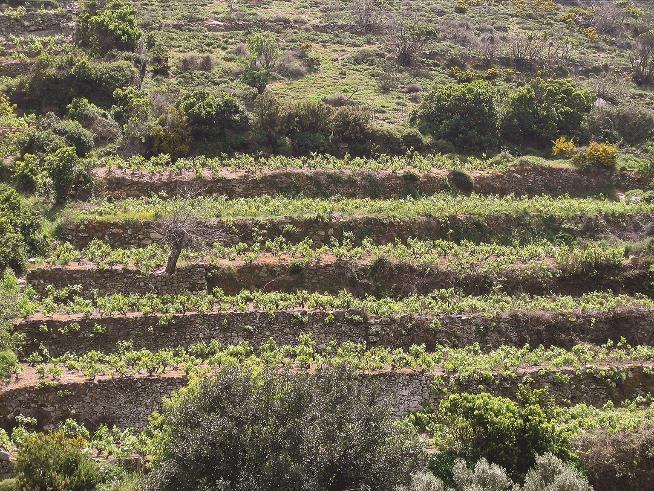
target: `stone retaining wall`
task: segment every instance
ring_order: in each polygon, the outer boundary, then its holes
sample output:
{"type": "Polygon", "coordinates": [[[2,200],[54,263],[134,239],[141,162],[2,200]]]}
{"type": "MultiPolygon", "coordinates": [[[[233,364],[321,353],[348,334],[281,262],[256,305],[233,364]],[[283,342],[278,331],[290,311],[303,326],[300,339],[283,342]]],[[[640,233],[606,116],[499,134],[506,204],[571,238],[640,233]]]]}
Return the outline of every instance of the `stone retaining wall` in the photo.
{"type": "MultiPolygon", "coordinates": [[[[160,409],[162,399],[188,382],[184,375],[154,377],[127,377],[75,382],[49,387],[18,387],[0,392],[0,427],[7,429],[15,425],[15,417],[20,414],[36,417],[42,428],[49,428],[69,418],[73,418],[93,428],[101,424],[115,425],[122,428],[129,427],[139,429],[144,427],[151,412],[160,409]]],[[[535,387],[547,387],[560,403],[576,403],[583,402],[598,406],[610,401],[617,403],[627,399],[646,394],[654,388],[654,373],[651,366],[625,367],[621,369],[627,374],[624,378],[610,376],[610,371],[604,375],[565,369],[552,372],[530,371],[517,376],[503,377],[496,376],[492,381],[472,380],[458,384],[459,390],[471,391],[488,390],[500,395],[513,396],[521,383],[529,382],[535,387]]],[[[363,382],[376,381],[388,399],[398,417],[419,409],[422,405],[435,404],[449,392],[434,388],[434,373],[405,371],[388,371],[364,375],[363,382]]]]}
{"type": "MultiPolygon", "coordinates": [[[[249,197],[278,194],[326,197],[337,195],[348,197],[398,198],[408,196],[433,194],[450,190],[446,170],[434,170],[429,172],[407,171],[324,169],[290,169],[251,171],[231,171],[213,172],[207,169],[200,175],[190,171],[158,173],[112,169],[96,169],[96,188],[99,193],[116,198],[137,197],[163,193],[170,196],[187,194],[198,195],[221,195],[231,197],[249,197]]],[[[636,173],[624,172],[609,174],[602,172],[581,172],[572,168],[554,167],[526,164],[498,172],[471,171],[474,183],[474,192],[481,194],[506,195],[538,195],[542,194],[580,196],[603,194],[612,194],[616,188],[625,190],[641,188],[646,189],[650,181],[636,173]]]]}
{"type": "Polygon", "coordinates": [[[191,313],[175,316],[166,325],[160,325],[160,316],[133,314],[102,318],[98,317],[68,316],[54,319],[37,317],[15,323],[16,331],[25,335],[26,344],[22,353],[27,355],[39,349],[41,344],[47,347],[51,356],[60,356],[67,352],[81,353],[92,350],[107,352],[115,351],[117,341],[131,341],[135,349],[148,349],[155,350],[183,346],[187,347],[199,342],[217,340],[224,344],[235,344],[246,340],[255,347],[272,338],[279,344],[296,344],[301,333],[312,333],[320,350],[332,341],[365,343],[370,347],[379,346],[409,348],[413,345],[424,345],[431,351],[437,345],[466,346],[476,342],[486,348],[495,348],[505,345],[558,346],[568,349],[581,342],[602,344],[610,340],[618,341],[624,337],[631,345],[649,345],[654,343],[654,311],[643,309],[626,309],[611,312],[573,315],[534,311],[516,311],[490,318],[478,314],[464,315],[370,317],[357,310],[320,311],[238,312],[191,313]]]}
{"type": "MultiPolygon", "coordinates": [[[[582,216],[563,221],[553,217],[545,220],[536,215],[526,214],[521,216],[503,215],[493,215],[483,218],[460,215],[444,217],[424,217],[406,218],[335,216],[323,218],[296,218],[284,217],[265,219],[244,219],[227,222],[216,220],[209,222],[206,227],[210,239],[218,234],[228,237],[224,242],[230,244],[283,237],[290,242],[299,242],[309,237],[316,246],[331,243],[333,239],[343,240],[345,234],[351,234],[352,241],[359,243],[367,238],[378,243],[392,243],[409,239],[428,240],[438,239],[484,241],[512,238],[532,238],[540,234],[555,233],[561,236],[595,239],[610,236],[627,240],[636,240],[646,237],[653,217],[647,215],[624,218],[620,216],[582,216]]],[[[91,220],[86,222],[67,221],[60,228],[59,237],[79,248],[85,247],[94,239],[104,240],[114,247],[143,247],[158,241],[160,237],[154,229],[154,223],[150,221],[128,221],[116,222],[91,220]]]]}
{"type": "Polygon", "coordinates": [[[80,294],[88,299],[96,291],[100,294],[122,293],[127,294],[133,293],[138,294],[155,293],[162,294],[174,294],[187,291],[196,292],[208,290],[206,268],[202,265],[195,265],[180,267],[174,275],[166,275],[155,273],[147,273],[134,269],[119,266],[103,269],[90,266],[63,266],[41,267],[29,270],[26,275],[27,282],[40,294],[45,293],[49,287],[59,289],[69,286],[78,285],[82,286],[80,294]]]}
{"type": "Polygon", "coordinates": [[[159,273],[145,273],[133,268],[118,267],[99,269],[92,266],[38,267],[27,272],[27,282],[40,293],[44,293],[49,285],[58,288],[74,285],[82,286],[81,294],[89,298],[95,290],[102,294],[121,293],[178,293],[186,291],[210,291],[218,287],[228,294],[236,294],[244,289],[253,290],[292,292],[302,290],[335,293],[345,290],[357,296],[366,295],[400,297],[417,294],[427,294],[435,290],[454,288],[467,295],[481,295],[490,293],[500,286],[506,293],[542,295],[552,292],[564,295],[576,295],[599,290],[628,294],[652,292],[648,267],[639,264],[599,265],[587,270],[561,271],[554,264],[549,275],[534,273],[519,265],[508,269],[501,275],[472,270],[461,272],[444,269],[435,264],[422,266],[386,260],[368,261],[312,261],[306,265],[288,260],[259,260],[249,263],[238,260],[180,267],[175,275],[165,276],[159,273]]]}

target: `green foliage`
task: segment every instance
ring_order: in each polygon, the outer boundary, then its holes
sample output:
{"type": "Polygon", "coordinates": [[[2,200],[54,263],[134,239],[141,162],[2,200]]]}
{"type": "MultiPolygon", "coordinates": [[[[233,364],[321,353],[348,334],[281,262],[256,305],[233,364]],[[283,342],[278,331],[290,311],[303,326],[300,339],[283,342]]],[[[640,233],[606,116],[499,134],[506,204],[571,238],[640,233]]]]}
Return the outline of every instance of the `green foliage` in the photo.
{"type": "Polygon", "coordinates": [[[245,129],[249,123],[245,111],[236,99],[227,95],[217,95],[205,90],[196,90],[183,95],[177,102],[177,108],[187,116],[193,135],[199,138],[225,138],[228,132],[245,129]]]}
{"type": "Polygon", "coordinates": [[[263,94],[268,84],[272,77],[272,73],[266,69],[248,65],[244,70],[242,76],[242,81],[247,85],[257,90],[257,94],[263,94]]]}
{"type": "Polygon", "coordinates": [[[571,80],[546,80],[538,78],[510,93],[503,111],[501,126],[502,135],[505,140],[522,145],[535,145],[543,147],[548,146],[560,136],[573,136],[578,134],[584,120],[592,108],[593,98],[587,90],[579,87],[571,80]]]}
{"type": "Polygon", "coordinates": [[[174,108],[169,108],[168,111],[159,118],[156,125],[152,129],[152,149],[154,154],[167,154],[174,160],[188,155],[190,151],[191,139],[191,131],[187,116],[182,112],[174,108]]]}
{"type": "MultiPolygon", "coordinates": [[[[67,115],[70,119],[80,123],[88,130],[92,131],[95,143],[100,145],[108,143],[115,140],[120,135],[120,129],[117,123],[111,117],[107,111],[90,102],[84,98],[75,98],[67,107],[67,115]]],[[[78,150],[78,154],[83,155],[78,150]]]]}
{"type": "Polygon", "coordinates": [[[90,174],[84,163],[77,156],[74,147],[63,147],[40,158],[31,154],[24,155],[23,159],[15,164],[14,175],[23,186],[35,191],[44,196],[52,198],[55,204],[62,204],[88,187],[91,181],[90,174]]]}
{"type": "Polygon", "coordinates": [[[21,155],[30,154],[43,155],[67,146],[75,147],[76,152],[81,156],[86,155],[94,146],[94,135],[82,126],[78,121],[62,119],[52,113],[48,113],[43,116],[39,116],[34,123],[25,131],[20,132],[13,141],[21,155]]]}
{"type": "Polygon", "coordinates": [[[52,433],[30,436],[22,444],[16,463],[16,473],[19,486],[23,489],[62,491],[88,491],[94,488],[100,481],[100,473],[98,467],[85,450],[85,441],[80,438],[68,438],[60,430],[52,433]]]}
{"type": "Polygon", "coordinates": [[[421,102],[417,109],[412,113],[410,121],[424,133],[430,135],[436,139],[443,139],[450,142],[460,149],[471,151],[491,149],[497,146],[498,115],[495,102],[495,91],[491,85],[483,81],[476,81],[465,84],[453,84],[435,87],[421,102]]]}
{"type": "Polygon", "coordinates": [[[73,99],[83,97],[94,103],[108,107],[113,101],[113,94],[116,89],[132,85],[136,79],[137,74],[133,64],[127,61],[116,61],[108,62],[92,60],[78,53],[74,53],[66,56],[40,58],[32,71],[20,78],[13,97],[19,105],[31,109],[56,108],[62,112],[73,99]]]}
{"type": "Polygon", "coordinates": [[[535,462],[536,456],[548,452],[566,460],[571,459],[573,455],[570,444],[570,435],[561,428],[556,420],[555,407],[542,390],[533,390],[524,387],[519,393],[516,401],[507,398],[494,396],[488,393],[474,394],[453,394],[441,401],[436,414],[437,427],[435,440],[444,455],[453,454],[473,462],[483,458],[490,459],[504,467],[514,476],[523,476],[535,462]]]}
{"type": "Polygon", "coordinates": [[[269,72],[273,69],[279,55],[279,45],[273,33],[267,32],[258,32],[250,35],[247,40],[247,46],[250,53],[250,63],[254,66],[269,72]]]}
{"type": "Polygon", "coordinates": [[[406,482],[410,472],[420,464],[422,451],[415,435],[395,425],[379,391],[357,381],[354,375],[344,370],[325,370],[320,377],[284,374],[269,370],[259,373],[247,369],[223,368],[214,376],[200,382],[175,397],[165,410],[160,454],[150,476],[150,490],[193,489],[276,490],[281,489],[316,490],[365,488],[384,489],[406,482]]]}
{"type": "Polygon", "coordinates": [[[84,9],[79,15],[76,35],[76,39],[79,45],[88,48],[93,54],[103,55],[112,50],[131,51],[135,50],[138,42],[143,33],[139,27],[136,18],[136,10],[132,4],[123,0],[109,0],[104,6],[94,0],[85,5],[84,9]]]}
{"type": "Polygon", "coordinates": [[[631,104],[625,105],[596,108],[590,113],[587,124],[590,135],[597,140],[616,144],[623,143],[634,145],[641,144],[654,136],[654,111],[631,104]]]}
{"type": "Polygon", "coordinates": [[[3,239],[0,243],[0,272],[9,267],[21,271],[28,257],[41,249],[43,240],[40,228],[40,218],[17,192],[6,186],[0,184],[0,235],[3,239]]]}

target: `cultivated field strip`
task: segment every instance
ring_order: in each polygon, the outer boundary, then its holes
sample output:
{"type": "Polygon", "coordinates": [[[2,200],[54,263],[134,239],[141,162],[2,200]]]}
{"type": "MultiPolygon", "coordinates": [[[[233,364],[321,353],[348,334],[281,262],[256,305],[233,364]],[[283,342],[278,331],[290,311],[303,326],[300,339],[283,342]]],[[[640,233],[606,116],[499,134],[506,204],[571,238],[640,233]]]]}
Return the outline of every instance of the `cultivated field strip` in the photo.
{"type": "Polygon", "coordinates": [[[166,349],[191,346],[197,343],[216,341],[226,345],[248,342],[257,348],[272,339],[279,344],[295,343],[299,334],[310,334],[315,340],[320,351],[331,343],[347,341],[364,344],[369,347],[384,347],[408,349],[419,344],[432,351],[441,345],[461,347],[476,343],[485,349],[498,348],[505,345],[518,346],[557,346],[569,349],[580,343],[600,343],[625,341],[633,345],[650,344],[654,341],[654,309],[635,305],[600,311],[559,312],[550,310],[515,309],[486,316],[472,310],[468,313],[442,314],[437,313],[372,315],[361,309],[291,309],[275,311],[217,311],[168,314],[146,314],[139,312],[109,315],[35,315],[15,323],[15,331],[25,336],[24,357],[45,348],[51,356],[61,356],[67,353],[110,352],[121,342],[128,342],[136,349],[166,349]]]}
{"type": "Polygon", "coordinates": [[[306,264],[290,259],[266,260],[262,258],[253,262],[221,260],[211,264],[197,263],[180,267],[174,275],[164,276],[155,271],[145,272],[137,268],[118,265],[103,268],[90,263],[34,268],[27,275],[28,283],[42,293],[53,286],[57,288],[80,285],[83,295],[90,296],[95,290],[104,293],[155,293],[168,294],[186,291],[211,291],[217,287],[232,295],[244,290],[254,290],[292,292],[303,290],[315,292],[337,293],[343,290],[358,296],[367,295],[401,297],[424,294],[441,289],[453,289],[470,295],[482,295],[500,289],[506,293],[543,295],[551,292],[571,295],[587,293],[596,290],[630,294],[651,292],[650,271],[645,265],[625,261],[620,264],[600,264],[587,268],[559,268],[557,264],[515,264],[491,273],[480,268],[461,271],[442,265],[418,265],[397,261],[372,260],[368,261],[325,259],[306,264]]]}
{"type": "MultiPolygon", "coordinates": [[[[51,426],[71,416],[96,428],[100,423],[142,429],[151,411],[161,409],[162,399],[197,375],[203,376],[222,365],[272,366],[318,374],[325,365],[347,364],[362,372],[362,383],[380,383],[398,416],[435,403],[452,391],[486,391],[512,397],[522,383],[548,388],[559,404],[587,403],[597,407],[648,395],[654,388],[654,308],[650,264],[644,243],[654,216],[654,204],[645,201],[566,197],[561,175],[580,180],[585,176],[569,169],[520,171],[515,168],[473,173],[478,194],[443,193],[435,186],[430,197],[406,198],[406,174],[384,170],[280,169],[267,171],[237,170],[216,180],[215,173],[160,175],[149,189],[145,173],[122,169],[101,172],[107,197],[140,196],[68,207],[61,225],[59,246],[29,269],[26,282],[36,291],[22,307],[23,317],[13,327],[25,340],[21,372],[0,390],[0,425],[8,427],[19,412],[37,417],[40,425],[51,426]],[[218,229],[227,237],[201,252],[185,250],[175,275],[161,273],[170,251],[161,241],[156,220],[187,209],[208,227],[211,238],[218,229]],[[296,195],[287,179],[292,173],[298,188],[328,199],[260,195],[275,185],[275,192],[296,195]],[[362,198],[374,195],[356,172],[378,173],[382,199],[362,198]],[[517,184],[515,195],[545,192],[551,195],[517,198],[493,187],[517,184]],[[336,194],[336,171],[342,176],[345,193],[336,194]],[[191,183],[207,185],[184,199],[191,183]],[[163,190],[170,196],[153,196],[163,190]]],[[[589,175],[590,191],[618,186],[611,180],[589,175]]],[[[428,171],[438,186],[450,186],[448,169],[428,171]]],[[[429,180],[408,180],[415,186],[432,186],[429,180]]]]}
{"type": "Polygon", "coordinates": [[[513,243],[517,241],[528,242],[544,238],[573,239],[614,238],[626,240],[642,240],[647,236],[654,213],[654,203],[547,197],[527,198],[472,196],[439,194],[426,198],[399,200],[287,198],[267,196],[241,199],[205,198],[170,200],[157,197],[98,202],[94,204],[73,206],[68,210],[60,231],[62,238],[79,248],[87,246],[94,239],[103,240],[115,247],[145,246],[158,240],[157,221],[183,208],[206,224],[206,233],[213,237],[217,234],[225,236],[225,243],[252,242],[282,237],[294,243],[309,239],[319,246],[348,237],[357,244],[367,239],[379,243],[393,243],[397,241],[446,239],[460,241],[513,243]]]}
{"type": "MultiPolygon", "coordinates": [[[[480,377],[462,378],[439,369],[426,371],[407,369],[367,370],[362,372],[361,383],[377,383],[385,393],[396,416],[403,416],[426,405],[432,405],[453,391],[479,392],[486,391],[510,397],[514,396],[519,387],[528,384],[535,388],[546,388],[560,405],[583,403],[600,407],[608,402],[619,404],[639,396],[647,396],[654,388],[654,363],[621,359],[621,362],[546,369],[540,365],[526,366],[500,374],[487,373],[480,377]]],[[[38,418],[40,427],[51,427],[72,416],[90,428],[96,428],[102,424],[124,428],[142,429],[147,423],[151,412],[161,409],[163,399],[189,382],[187,372],[172,369],[155,375],[145,373],[125,375],[118,377],[98,374],[92,378],[64,371],[60,373],[61,381],[57,383],[37,382],[39,376],[36,369],[26,367],[21,382],[8,385],[0,389],[0,425],[7,428],[18,414],[30,414],[38,418]]],[[[201,373],[207,373],[208,368],[200,367],[201,373]]]]}
{"type": "Polygon", "coordinates": [[[289,159],[288,166],[281,165],[277,168],[270,168],[267,161],[256,164],[248,162],[247,166],[231,165],[227,161],[217,168],[207,167],[180,166],[176,171],[164,166],[148,171],[129,166],[122,168],[100,168],[95,170],[96,191],[108,197],[117,198],[140,197],[163,193],[169,196],[226,196],[232,198],[254,197],[268,194],[301,195],[309,197],[328,197],[337,195],[354,198],[397,198],[432,194],[449,191],[470,192],[485,195],[535,195],[570,196],[613,195],[617,190],[624,191],[646,188],[649,182],[646,177],[633,172],[623,171],[610,174],[599,172],[583,172],[573,168],[527,164],[491,170],[471,170],[467,172],[470,180],[467,184],[457,183],[453,170],[398,167],[392,170],[363,165],[358,167],[344,163],[343,168],[329,167],[311,167],[312,162],[289,159]]]}

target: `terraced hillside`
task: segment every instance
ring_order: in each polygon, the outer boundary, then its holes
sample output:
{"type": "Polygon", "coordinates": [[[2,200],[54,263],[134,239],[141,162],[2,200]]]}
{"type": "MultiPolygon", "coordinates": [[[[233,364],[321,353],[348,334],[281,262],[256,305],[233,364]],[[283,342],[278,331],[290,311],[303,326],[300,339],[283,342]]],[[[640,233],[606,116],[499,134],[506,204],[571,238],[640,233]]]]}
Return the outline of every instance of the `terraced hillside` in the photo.
{"type": "MultiPolygon", "coordinates": [[[[0,423],[10,429],[19,415],[35,417],[42,428],[51,428],[71,417],[90,427],[144,428],[151,412],[161,408],[162,399],[194,377],[228,364],[274,364],[313,371],[332,364],[351,364],[364,374],[361,380],[381,383],[399,417],[437,403],[450,392],[483,392],[513,397],[522,385],[547,389],[561,407],[584,404],[598,408],[640,401],[636,407],[644,408],[654,387],[654,304],[651,298],[650,262],[641,243],[648,234],[653,209],[648,202],[632,202],[596,195],[582,199],[551,195],[523,198],[447,193],[401,198],[388,188],[375,198],[261,196],[219,198],[211,194],[184,199],[182,207],[200,220],[229,231],[206,249],[185,248],[173,275],[162,272],[171,251],[147,227],[179,212],[177,197],[159,197],[141,189],[140,198],[73,204],[64,213],[60,229],[62,241],[26,273],[28,289],[21,292],[14,329],[23,339],[19,370],[0,390],[0,423]]],[[[151,181],[153,193],[177,177],[166,171],[151,181]]],[[[107,197],[116,196],[115,181],[107,180],[98,184],[107,197]]],[[[269,172],[261,161],[262,171],[250,171],[242,179],[250,182],[269,172]]],[[[287,172],[302,172],[309,180],[322,171],[289,167],[287,172]]],[[[379,169],[391,180],[409,169],[379,169]]]]}
{"type": "Polygon", "coordinates": [[[0,490],[109,491],[179,490],[424,491],[428,489],[541,491],[654,490],[654,8],[649,0],[95,0],[9,0],[0,4],[0,490]]]}

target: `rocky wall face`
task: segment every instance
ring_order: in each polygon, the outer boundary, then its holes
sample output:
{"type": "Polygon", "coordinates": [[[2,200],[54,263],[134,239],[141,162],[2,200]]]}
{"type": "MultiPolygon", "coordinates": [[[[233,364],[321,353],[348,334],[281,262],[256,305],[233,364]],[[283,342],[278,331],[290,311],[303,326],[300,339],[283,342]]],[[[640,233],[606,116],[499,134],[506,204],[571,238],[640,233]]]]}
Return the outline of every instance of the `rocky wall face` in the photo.
{"type": "MultiPolygon", "coordinates": [[[[536,388],[546,387],[560,404],[583,402],[598,407],[609,401],[618,402],[651,392],[654,387],[654,373],[651,366],[624,366],[618,372],[608,372],[599,368],[581,371],[564,369],[553,372],[530,370],[507,376],[496,375],[492,378],[471,376],[463,381],[451,376],[439,376],[439,383],[435,384],[437,374],[407,370],[393,370],[363,374],[361,378],[362,383],[375,383],[387,398],[396,417],[404,416],[426,405],[434,405],[453,391],[477,392],[487,390],[499,395],[512,397],[521,385],[527,383],[536,388]]],[[[7,429],[15,425],[15,417],[20,414],[36,417],[42,428],[51,428],[71,417],[93,429],[102,424],[124,428],[143,429],[150,413],[161,409],[162,399],[187,384],[187,378],[181,374],[154,377],[137,377],[129,376],[92,381],[88,380],[44,387],[18,387],[0,392],[0,427],[7,429]]]]}
{"type": "Polygon", "coordinates": [[[67,352],[81,353],[93,350],[113,352],[118,341],[130,341],[135,349],[164,349],[217,340],[226,345],[247,341],[255,348],[272,338],[280,345],[297,343],[300,334],[311,334],[320,350],[332,341],[364,343],[369,347],[379,346],[408,349],[414,345],[424,345],[430,351],[439,345],[462,346],[478,343],[485,348],[496,348],[504,345],[557,346],[569,349],[580,343],[604,344],[609,340],[618,341],[624,337],[630,345],[651,345],[654,335],[654,310],[641,309],[572,315],[534,311],[516,311],[493,317],[478,315],[402,315],[387,317],[370,316],[359,310],[311,311],[298,309],[287,311],[216,312],[179,314],[165,320],[155,315],[130,314],[107,317],[77,315],[51,318],[32,317],[15,324],[15,330],[25,335],[26,343],[22,353],[26,356],[45,345],[52,356],[60,356],[67,352]]]}
{"type": "MultiPolygon", "coordinates": [[[[513,237],[522,230],[526,237],[533,238],[534,234],[555,230],[562,234],[568,234],[590,239],[596,239],[608,236],[633,240],[644,238],[649,230],[650,216],[633,217],[626,221],[623,217],[605,216],[580,216],[564,220],[553,217],[544,217],[534,214],[515,215],[491,215],[485,218],[465,215],[408,217],[391,221],[386,217],[341,217],[336,215],[324,218],[273,217],[269,219],[240,219],[232,221],[208,220],[206,228],[209,240],[218,235],[227,237],[226,244],[273,239],[280,237],[296,243],[308,238],[317,246],[329,244],[335,239],[342,241],[347,233],[356,244],[369,239],[381,244],[411,239],[426,240],[444,239],[456,241],[464,239],[474,241],[513,237]]],[[[132,221],[116,222],[92,221],[69,221],[63,224],[59,235],[61,240],[69,242],[77,248],[84,248],[94,239],[102,240],[116,247],[144,247],[160,240],[160,236],[154,229],[154,223],[150,221],[132,221]]]]}
{"type": "MultiPolygon", "coordinates": [[[[233,171],[213,172],[207,169],[200,175],[188,170],[177,173],[152,173],[140,171],[98,169],[96,173],[96,188],[99,193],[117,198],[138,197],[164,193],[170,196],[187,194],[200,195],[218,195],[232,197],[248,197],[277,194],[296,195],[300,194],[310,197],[326,197],[337,195],[346,197],[397,198],[414,195],[427,195],[451,190],[447,170],[434,170],[430,172],[408,171],[325,169],[283,169],[256,171],[233,171]]],[[[646,188],[649,182],[645,176],[627,172],[609,174],[599,171],[582,172],[572,168],[542,166],[527,163],[499,172],[472,172],[474,192],[481,194],[509,195],[518,191],[525,195],[539,195],[543,194],[581,196],[611,193],[615,188],[628,190],[646,188]]]]}
{"type": "Polygon", "coordinates": [[[145,273],[138,270],[121,267],[113,267],[104,269],[93,267],[63,267],[59,266],[38,268],[28,271],[26,277],[27,281],[38,293],[44,294],[50,286],[58,289],[79,284],[82,288],[79,295],[89,298],[97,291],[100,294],[125,293],[144,294],[148,293],[167,294],[177,294],[183,292],[191,292],[208,291],[206,269],[203,265],[192,265],[178,268],[177,273],[170,275],[166,275],[154,273],[145,273]]]}

